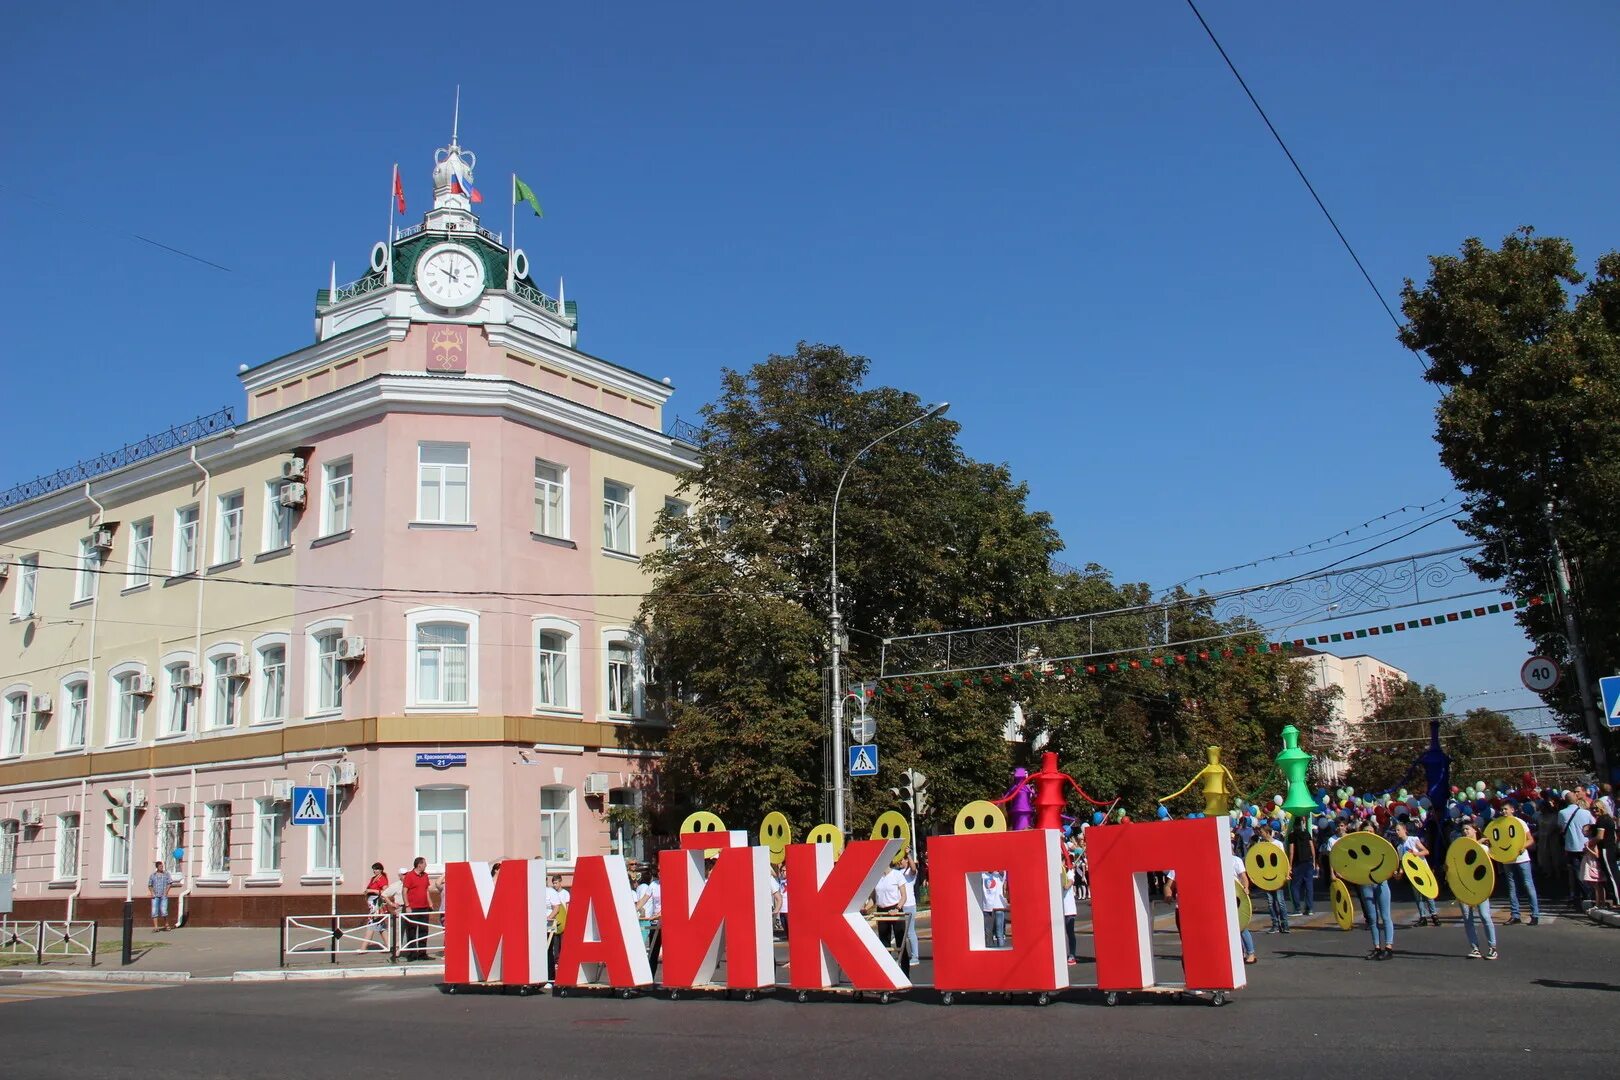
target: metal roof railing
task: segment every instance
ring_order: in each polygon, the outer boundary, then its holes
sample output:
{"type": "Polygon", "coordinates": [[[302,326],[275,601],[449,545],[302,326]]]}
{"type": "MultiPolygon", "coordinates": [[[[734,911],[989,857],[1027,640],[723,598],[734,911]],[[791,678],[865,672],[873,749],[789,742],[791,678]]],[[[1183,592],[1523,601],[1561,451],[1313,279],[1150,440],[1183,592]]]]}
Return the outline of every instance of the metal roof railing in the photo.
{"type": "Polygon", "coordinates": [[[227,407],[128,444],[118,449],[83,460],[74,465],[20,484],[0,493],[0,509],[5,509],[53,492],[88,481],[94,478],[201,440],[206,437],[232,428],[235,424],[233,408],[227,407]]]}

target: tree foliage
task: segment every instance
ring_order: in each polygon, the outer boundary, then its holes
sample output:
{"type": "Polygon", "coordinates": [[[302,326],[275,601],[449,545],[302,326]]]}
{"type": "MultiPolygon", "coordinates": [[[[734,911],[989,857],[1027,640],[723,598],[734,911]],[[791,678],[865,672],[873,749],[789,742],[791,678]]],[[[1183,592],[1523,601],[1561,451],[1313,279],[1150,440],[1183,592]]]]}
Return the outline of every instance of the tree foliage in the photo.
{"type": "Polygon", "coordinates": [[[1508,789],[1517,787],[1520,774],[1530,767],[1538,752],[1538,740],[1519,731],[1506,714],[1479,707],[1461,715],[1445,712],[1445,695],[1436,687],[1402,680],[1389,682],[1381,694],[1381,704],[1365,721],[1362,746],[1351,754],[1346,782],[1359,793],[1372,794],[1403,786],[1420,794],[1425,778],[1414,762],[1430,745],[1430,720],[1439,719],[1441,746],[1452,759],[1451,772],[1455,786],[1483,779],[1494,789],[1499,782],[1508,782],[1508,789]]]}
{"type": "MultiPolygon", "coordinates": [[[[1403,291],[1403,344],[1426,353],[1432,362],[1425,378],[1443,391],[1436,413],[1440,457],[1466,497],[1461,527],[1486,545],[1473,564],[1477,572],[1522,596],[1550,590],[1548,501],[1555,500],[1559,535],[1576,568],[1575,594],[1590,659],[1599,673],[1620,669],[1620,505],[1620,252],[1602,255],[1590,280],[1579,269],[1572,244],[1522,227],[1493,249],[1471,237],[1458,254],[1432,257],[1429,280],[1420,288],[1409,279],[1403,291]]],[[[1569,652],[1557,611],[1551,605],[1528,608],[1517,616],[1538,651],[1567,663],[1569,652]]],[[[1570,730],[1584,736],[1574,679],[1566,679],[1543,697],[1562,713],[1570,730]]]]}
{"type": "MultiPolygon", "coordinates": [[[[870,361],[833,346],[800,344],[796,351],[723,376],[721,397],[704,411],[701,467],[682,481],[692,512],[661,517],[654,531],[668,543],[643,560],[655,579],[642,611],[657,693],[671,721],[662,775],[670,817],[695,805],[717,812],[731,827],[753,828],[766,810],[782,810],[801,832],[824,818],[828,780],[826,681],[833,502],[840,475],[862,447],[924,411],[919,397],[890,387],[864,387],[870,361]]],[[[934,692],[882,696],[872,703],[884,775],[850,782],[852,831],[862,836],[876,814],[895,805],[888,791],[900,769],[913,766],[927,774],[936,825],[947,828],[960,805],[1003,792],[1012,767],[1033,755],[1032,738],[1061,753],[1063,766],[1091,792],[1142,813],[1204,765],[1204,745],[1220,744],[1238,776],[1259,778],[1269,766],[1285,722],[1311,730],[1326,715],[1302,667],[1272,654],[1229,663],[1123,672],[1112,678],[1058,677],[1005,686],[944,678],[934,692]],[[1004,734],[1015,700],[1024,709],[1026,742],[1008,742],[1004,734]]],[[[838,504],[839,605],[850,634],[845,676],[852,682],[877,676],[884,637],[1138,607],[1154,599],[1145,584],[1116,585],[1102,567],[1058,571],[1050,561],[1062,545],[1048,514],[1028,507],[1028,490],[1004,466],[974,461],[956,444],[957,425],[943,417],[913,426],[878,444],[851,467],[838,504]]],[[[1179,593],[1162,609],[1067,622],[1029,641],[1036,658],[1145,647],[1204,636],[1257,644],[1254,628],[1217,622],[1204,601],[1179,593]]]]}

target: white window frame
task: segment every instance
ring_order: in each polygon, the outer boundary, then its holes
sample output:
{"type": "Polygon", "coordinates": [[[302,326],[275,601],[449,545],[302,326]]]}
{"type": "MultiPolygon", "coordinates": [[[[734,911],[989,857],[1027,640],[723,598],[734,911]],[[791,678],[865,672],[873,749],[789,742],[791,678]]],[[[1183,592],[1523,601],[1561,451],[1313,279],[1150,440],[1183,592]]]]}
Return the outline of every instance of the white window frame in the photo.
{"type": "Polygon", "coordinates": [[[230,800],[207,801],[204,805],[203,856],[200,878],[204,880],[228,880],[230,876],[233,816],[235,808],[230,800]]]}
{"type": "Polygon", "coordinates": [[[214,556],[211,565],[217,566],[241,561],[243,546],[243,532],[245,521],[245,491],[239,489],[216,497],[214,556]]]}
{"type": "Polygon", "coordinates": [[[78,812],[70,811],[57,814],[55,819],[56,831],[53,847],[52,881],[78,881],[81,875],[82,853],[82,818],[78,812]],[[71,854],[72,867],[64,865],[71,854]]]}
{"type": "Polygon", "coordinates": [[[290,664],[291,656],[290,635],[283,633],[264,634],[252,641],[252,663],[253,679],[248,689],[253,704],[250,723],[254,725],[282,724],[288,720],[291,697],[290,664]],[[277,648],[282,649],[279,676],[281,702],[280,715],[268,715],[265,709],[265,695],[273,685],[277,685],[277,678],[266,663],[265,652],[277,648]]]}
{"type": "Polygon", "coordinates": [[[277,801],[267,796],[254,799],[251,877],[256,880],[280,880],[282,875],[283,846],[286,821],[286,815],[277,801]],[[270,859],[266,856],[273,856],[274,865],[268,865],[270,859]],[[270,833],[266,837],[266,823],[270,833]]]}
{"type": "Polygon", "coordinates": [[[21,827],[19,818],[0,819],[0,874],[14,874],[16,869],[16,859],[17,847],[20,837],[21,827]]]}
{"type": "Polygon", "coordinates": [[[603,518],[604,528],[602,543],[603,550],[615,554],[631,556],[636,555],[636,529],[635,486],[626,482],[604,478],[602,493],[603,518]],[[624,510],[622,546],[617,546],[612,530],[613,518],[617,516],[613,508],[621,506],[624,510]],[[622,501],[609,498],[609,486],[622,489],[626,498],[622,501]]]}
{"type": "Polygon", "coordinates": [[[343,835],[341,825],[344,814],[342,789],[328,786],[329,799],[327,824],[318,826],[311,826],[301,830],[306,834],[308,848],[306,865],[308,877],[324,881],[341,876],[343,835]]]}
{"type": "Polygon", "coordinates": [[[532,666],[532,687],[533,707],[536,712],[580,714],[582,708],[581,700],[582,686],[580,678],[581,660],[581,637],[579,623],[556,616],[541,616],[533,619],[532,629],[533,661],[532,666]],[[562,633],[566,638],[563,669],[566,685],[565,700],[560,703],[542,702],[540,698],[542,657],[540,645],[543,633],[562,633]]]}
{"type": "Polygon", "coordinates": [[[177,577],[198,573],[201,568],[202,555],[201,548],[201,518],[198,504],[193,503],[174,510],[174,535],[170,576],[177,577]],[[189,535],[189,559],[182,557],[187,550],[186,539],[189,535]]]}
{"type": "MultiPolygon", "coordinates": [[[[639,862],[646,858],[647,837],[643,829],[609,821],[608,854],[621,856],[639,862]]],[[[624,807],[635,809],[642,807],[642,793],[629,785],[620,785],[610,789],[606,800],[607,808],[624,807]],[[615,795],[622,792],[628,794],[629,802],[615,795]]]]}
{"type": "Polygon", "coordinates": [[[161,861],[167,873],[177,877],[183,876],[186,864],[184,860],[173,859],[173,851],[188,847],[186,809],[184,804],[165,804],[158,808],[153,831],[153,837],[156,848],[154,861],[161,861]]]}
{"type": "Polygon", "coordinates": [[[18,758],[26,755],[29,711],[31,688],[28,684],[15,684],[8,687],[0,697],[0,707],[3,711],[4,728],[0,732],[0,758],[18,758]]]}
{"type": "Polygon", "coordinates": [[[480,658],[479,643],[479,613],[471,610],[450,608],[420,608],[406,612],[407,672],[407,709],[434,712],[476,711],[479,699],[478,671],[480,658]],[[453,623],[465,625],[467,632],[467,702],[426,701],[421,697],[418,682],[417,634],[420,625],[433,623],[453,623]]]}
{"type": "MultiPolygon", "coordinates": [[[[670,496],[664,496],[664,513],[667,519],[684,521],[690,516],[691,506],[689,502],[670,496]]],[[[679,538],[673,534],[665,538],[665,547],[669,550],[676,550],[680,544],[679,538]]]]}
{"type": "Polygon", "coordinates": [[[630,628],[603,629],[601,636],[601,674],[598,690],[600,695],[599,712],[604,719],[615,719],[623,721],[644,719],[645,697],[645,649],[641,636],[630,628]],[[631,653],[631,708],[628,712],[609,708],[611,682],[610,649],[614,645],[628,645],[631,653]]]}
{"type": "Polygon", "coordinates": [[[104,825],[100,831],[103,843],[102,881],[127,881],[132,871],[133,861],[133,845],[127,812],[119,807],[120,823],[126,826],[123,837],[116,836],[104,825]],[[117,858],[122,855],[122,870],[117,866],[117,858]]]}
{"type": "Polygon", "coordinates": [[[175,652],[163,656],[160,667],[161,673],[158,690],[162,695],[158,738],[172,738],[190,734],[194,725],[200,724],[201,688],[193,688],[182,692],[190,695],[190,707],[187,711],[188,723],[183,728],[176,725],[177,686],[174,681],[173,669],[180,664],[190,665],[196,671],[197,659],[191,652],[175,652]]]}
{"type": "Polygon", "coordinates": [[[16,562],[16,590],[13,609],[13,618],[18,619],[30,618],[37,613],[38,603],[38,580],[39,554],[22,555],[16,562]]]}
{"type": "Polygon", "coordinates": [[[335,618],[308,625],[305,631],[305,683],[306,715],[327,717],[341,715],[347,687],[347,664],[343,661],[334,659],[333,664],[338,691],[337,705],[322,705],[323,672],[320,638],[334,634],[340,638],[349,635],[351,622],[349,618],[335,618]]]}
{"type": "Polygon", "coordinates": [[[65,676],[59,684],[58,725],[58,751],[84,750],[87,745],[89,735],[91,698],[89,672],[78,671],[65,676]],[[73,688],[82,688],[83,694],[76,706],[72,696],[73,688]],[[73,730],[76,723],[78,728],[76,741],[73,730]]]}
{"type": "Polygon", "coordinates": [[[346,456],[322,465],[321,504],[321,537],[330,536],[351,530],[353,494],[353,456],[346,456]]]}
{"type": "Polygon", "coordinates": [[[422,523],[463,525],[472,523],[471,450],[469,443],[433,441],[422,441],[417,444],[416,497],[416,521],[422,523]],[[450,517],[446,495],[452,476],[452,470],[462,471],[465,491],[465,513],[460,517],[450,517]],[[429,450],[461,450],[465,456],[465,462],[461,464],[450,462],[427,462],[422,459],[429,450]],[[425,511],[423,493],[431,476],[438,493],[439,510],[436,516],[428,516],[425,511]]]}
{"type": "Polygon", "coordinates": [[[469,788],[464,785],[438,784],[417,786],[414,793],[415,813],[414,851],[420,852],[425,849],[421,841],[425,819],[431,818],[435,837],[434,851],[439,861],[428,860],[428,871],[442,874],[444,867],[444,820],[446,815],[461,814],[461,820],[464,855],[470,854],[471,849],[470,828],[470,807],[469,788]],[[421,804],[422,793],[427,791],[440,792],[452,791],[459,792],[462,797],[462,810],[423,810],[421,804]]]}
{"type": "Polygon", "coordinates": [[[552,784],[541,787],[539,798],[539,815],[541,834],[539,851],[548,868],[573,866],[578,857],[579,827],[579,793],[575,787],[564,784],[552,784]],[[546,852],[546,844],[556,831],[555,824],[548,820],[560,813],[566,815],[566,829],[568,841],[567,858],[561,859],[548,856],[546,852]],[[545,805],[545,793],[558,791],[565,792],[567,797],[565,807],[548,809],[545,805]]]}
{"type": "Polygon", "coordinates": [[[284,550],[291,546],[293,533],[293,508],[282,505],[280,498],[283,482],[279,479],[265,482],[264,516],[261,543],[261,554],[284,550]]]}
{"type": "Polygon", "coordinates": [[[114,666],[108,672],[108,689],[107,746],[112,747],[132,744],[139,741],[150,696],[131,692],[126,685],[128,680],[140,678],[146,674],[145,664],[137,662],[127,662],[114,666]],[[123,736],[119,733],[127,713],[133,713],[133,723],[131,735],[123,736]]]}
{"type": "Polygon", "coordinates": [[[536,457],[534,484],[535,516],[533,531],[538,534],[556,539],[570,539],[571,533],[569,486],[569,468],[565,465],[536,457]],[[556,470],[558,480],[542,479],[540,469],[556,470]],[[551,505],[554,500],[557,506],[551,505]]]}
{"type": "Polygon", "coordinates": [[[247,680],[225,676],[222,672],[223,661],[230,656],[244,656],[239,642],[222,642],[212,646],[207,650],[203,667],[204,684],[201,690],[204,696],[200,731],[231,730],[242,725],[246,704],[247,680]],[[220,715],[220,682],[225,683],[227,695],[235,700],[231,706],[235,716],[227,723],[220,715]]]}
{"type": "Polygon", "coordinates": [[[75,564],[73,603],[92,601],[97,596],[97,581],[101,567],[101,552],[95,545],[93,537],[80,538],[77,558],[75,564]]]}
{"type": "Polygon", "coordinates": [[[151,516],[132,523],[130,527],[130,541],[129,562],[125,577],[125,589],[139,588],[150,583],[153,550],[155,542],[155,521],[151,516]]]}

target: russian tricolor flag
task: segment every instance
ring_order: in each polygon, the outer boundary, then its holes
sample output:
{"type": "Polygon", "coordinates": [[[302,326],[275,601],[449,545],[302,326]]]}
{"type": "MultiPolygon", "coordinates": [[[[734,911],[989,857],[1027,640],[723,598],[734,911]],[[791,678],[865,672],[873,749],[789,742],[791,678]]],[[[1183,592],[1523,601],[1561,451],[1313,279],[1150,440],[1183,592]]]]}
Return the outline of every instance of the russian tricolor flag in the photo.
{"type": "Polygon", "coordinates": [[[450,185],[450,190],[452,194],[466,195],[472,203],[481,203],[483,199],[481,194],[476,188],[463,184],[458,176],[452,175],[450,185]]]}

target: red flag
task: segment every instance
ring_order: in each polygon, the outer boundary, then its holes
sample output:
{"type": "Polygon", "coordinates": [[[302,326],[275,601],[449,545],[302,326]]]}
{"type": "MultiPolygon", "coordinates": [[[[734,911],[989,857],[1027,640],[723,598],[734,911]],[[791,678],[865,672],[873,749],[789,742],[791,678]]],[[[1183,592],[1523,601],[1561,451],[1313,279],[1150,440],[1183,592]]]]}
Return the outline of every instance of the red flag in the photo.
{"type": "Polygon", "coordinates": [[[393,193],[398,213],[405,214],[406,204],[402,182],[397,163],[394,168],[393,193]]]}

